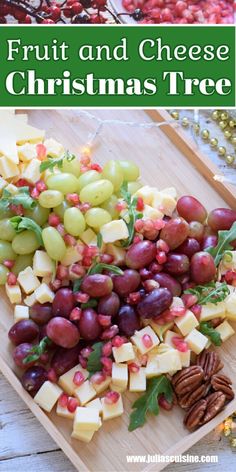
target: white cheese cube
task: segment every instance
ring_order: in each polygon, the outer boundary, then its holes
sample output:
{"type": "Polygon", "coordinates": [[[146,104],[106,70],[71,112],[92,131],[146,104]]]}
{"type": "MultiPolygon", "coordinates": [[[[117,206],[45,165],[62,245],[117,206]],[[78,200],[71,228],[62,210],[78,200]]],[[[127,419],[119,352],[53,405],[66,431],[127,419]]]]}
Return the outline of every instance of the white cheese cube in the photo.
{"type": "Polygon", "coordinates": [[[116,266],[121,266],[125,264],[126,252],[126,250],[113,244],[107,244],[106,249],[106,253],[112,255],[113,257],[113,264],[118,265],[116,266]]]}
{"type": "Polygon", "coordinates": [[[116,392],[121,393],[125,392],[127,389],[127,385],[125,386],[116,385],[115,383],[111,381],[109,387],[111,390],[116,392]]]}
{"type": "Polygon", "coordinates": [[[152,328],[150,326],[146,326],[146,327],[138,331],[135,331],[135,333],[131,338],[132,341],[136,346],[141,353],[141,354],[145,354],[148,352],[160,343],[159,339],[156,335],[152,328]],[[146,347],[143,341],[143,337],[146,335],[151,338],[152,343],[150,347],[146,347]]]}
{"type": "Polygon", "coordinates": [[[96,391],[91,384],[87,379],[82,385],[76,388],[74,392],[75,396],[79,399],[80,404],[83,406],[95,397],[97,392],[96,391]]]}
{"type": "Polygon", "coordinates": [[[114,358],[116,363],[120,363],[129,361],[134,359],[135,357],[135,355],[133,347],[131,343],[129,342],[127,343],[125,343],[119,347],[113,347],[112,350],[114,358]]]}
{"type": "Polygon", "coordinates": [[[112,383],[121,388],[121,389],[125,389],[127,388],[128,380],[128,366],[125,364],[119,364],[113,363],[112,368],[112,383]]]}
{"type": "Polygon", "coordinates": [[[20,172],[19,171],[17,164],[11,161],[11,160],[4,156],[1,156],[0,159],[0,172],[1,176],[5,179],[9,179],[13,177],[18,176],[20,172]]]}
{"type": "Polygon", "coordinates": [[[137,373],[130,372],[129,377],[129,390],[132,392],[139,392],[146,391],[146,369],[142,367],[141,367],[137,373]]]}
{"type": "Polygon", "coordinates": [[[171,217],[176,207],[176,201],[172,196],[162,192],[155,191],[153,196],[152,205],[153,207],[158,209],[166,215],[171,217]]]}
{"type": "Polygon", "coordinates": [[[62,390],[55,384],[49,381],[45,381],[39,390],[34,398],[34,401],[42,408],[46,411],[49,412],[51,411],[62,393],[62,390]]]}
{"type": "Polygon", "coordinates": [[[90,228],[89,228],[83,232],[80,236],[80,238],[84,244],[89,245],[91,245],[91,241],[92,241],[96,240],[97,236],[95,232],[90,228]]]}
{"type": "Polygon", "coordinates": [[[220,334],[222,342],[224,342],[230,338],[235,332],[231,325],[225,320],[225,321],[216,327],[215,330],[220,334]]]}
{"type": "Polygon", "coordinates": [[[236,292],[234,292],[228,296],[225,301],[226,311],[226,317],[231,320],[236,321],[236,292]]]}
{"type": "Polygon", "coordinates": [[[89,443],[92,439],[95,432],[94,430],[81,430],[76,432],[74,431],[72,432],[71,437],[74,439],[76,439],[86,443],[89,443]]]}
{"type": "Polygon", "coordinates": [[[12,304],[20,304],[22,299],[21,289],[20,288],[18,284],[17,284],[13,286],[9,285],[6,283],[5,285],[6,293],[9,299],[12,304]]]}
{"type": "Polygon", "coordinates": [[[212,319],[220,317],[225,317],[225,311],[226,309],[225,302],[223,301],[216,304],[210,303],[205,304],[207,305],[202,305],[201,315],[200,316],[200,320],[201,322],[206,321],[212,320],[212,319]]]}
{"type": "Polygon", "coordinates": [[[148,323],[157,335],[160,340],[162,341],[163,339],[163,337],[167,330],[168,330],[173,327],[174,323],[172,322],[167,323],[164,325],[159,325],[153,321],[149,321],[148,323]]]}
{"type": "Polygon", "coordinates": [[[21,178],[22,178],[26,179],[29,183],[35,184],[40,178],[41,175],[40,170],[41,161],[38,159],[34,159],[28,163],[25,168],[21,174],[21,178]]]}
{"type": "Polygon", "coordinates": [[[84,378],[87,379],[89,374],[89,372],[85,369],[79,364],[60,376],[58,381],[59,385],[63,388],[64,391],[70,395],[72,395],[77,387],[74,383],[73,380],[75,374],[79,371],[83,374],[84,378]]]}
{"type": "Polygon", "coordinates": [[[20,305],[16,305],[14,309],[14,321],[15,323],[21,320],[28,319],[29,319],[29,308],[26,306],[20,305]]]}
{"type": "Polygon", "coordinates": [[[75,412],[70,412],[67,407],[62,407],[58,401],[56,411],[57,415],[68,419],[73,419],[75,415],[75,412]]]}
{"type": "Polygon", "coordinates": [[[164,215],[161,211],[146,204],[144,208],[143,215],[143,219],[149,219],[154,220],[161,219],[165,216],[164,215]]]}
{"type": "Polygon", "coordinates": [[[44,144],[47,150],[47,155],[49,155],[54,158],[60,157],[65,151],[64,148],[61,143],[60,143],[52,138],[51,138],[44,140],[44,144]]]}
{"type": "Polygon", "coordinates": [[[122,415],[124,411],[122,398],[120,394],[120,397],[116,403],[112,404],[111,405],[106,403],[104,398],[101,399],[102,405],[102,417],[104,421],[107,420],[115,418],[122,415]]]}
{"type": "Polygon", "coordinates": [[[72,246],[73,247],[67,247],[63,259],[61,260],[61,264],[65,266],[69,266],[82,260],[82,254],[80,254],[76,247],[72,246]]]}
{"type": "Polygon", "coordinates": [[[100,398],[97,398],[89,402],[85,405],[86,409],[87,407],[91,408],[94,408],[98,410],[100,415],[101,415],[102,411],[102,406],[100,398]]]}
{"type": "Polygon", "coordinates": [[[32,268],[29,266],[18,274],[18,281],[21,287],[26,294],[29,294],[35,291],[40,285],[40,283],[38,279],[34,274],[32,268]]]}
{"type": "Polygon", "coordinates": [[[7,181],[0,176],[0,193],[2,193],[2,191],[7,185],[8,184],[7,181]]]}
{"type": "Polygon", "coordinates": [[[172,341],[173,337],[178,337],[178,334],[175,332],[170,330],[166,330],[168,331],[165,333],[164,339],[164,343],[169,345],[170,347],[175,348],[175,346],[172,341]]]}
{"type": "Polygon", "coordinates": [[[36,145],[34,144],[26,143],[22,145],[17,147],[18,155],[20,160],[24,162],[27,162],[37,158],[37,156],[36,145]]]}
{"type": "Polygon", "coordinates": [[[26,296],[28,297],[25,297],[24,301],[25,305],[27,305],[29,307],[33,306],[36,302],[36,300],[35,293],[31,293],[33,294],[26,296]]]}
{"type": "Polygon", "coordinates": [[[37,301],[42,304],[47,303],[47,302],[52,303],[55,296],[54,292],[50,289],[48,285],[44,283],[42,283],[35,291],[35,296],[37,301]]]}
{"type": "Polygon", "coordinates": [[[89,431],[94,430],[92,431],[96,431],[100,428],[101,424],[101,420],[99,414],[99,410],[92,408],[77,407],[74,418],[73,428],[74,432],[78,433],[79,432],[83,430],[89,431]]]}
{"type": "Polygon", "coordinates": [[[18,118],[13,125],[12,121],[12,127],[14,126],[16,133],[16,141],[18,145],[22,144],[25,142],[31,142],[35,143],[40,142],[44,139],[45,131],[38,129],[27,124],[23,121],[21,122],[18,118]]]}
{"type": "Polygon", "coordinates": [[[169,351],[162,353],[164,354],[157,355],[156,359],[157,361],[157,366],[160,372],[163,373],[169,373],[173,371],[181,370],[182,366],[179,354],[179,351],[178,351],[174,349],[170,349],[169,351]]]}
{"type": "Polygon", "coordinates": [[[185,315],[178,317],[175,318],[175,323],[178,328],[182,334],[184,336],[186,336],[188,334],[195,328],[199,325],[199,323],[192,311],[188,310],[187,310],[185,314],[185,315]]]}
{"type": "Polygon", "coordinates": [[[134,196],[136,196],[141,197],[144,203],[144,204],[152,206],[152,203],[154,195],[154,191],[158,190],[154,188],[147,185],[146,185],[137,190],[137,191],[134,196]]]}
{"type": "Polygon", "coordinates": [[[121,219],[119,220],[114,220],[110,222],[105,224],[100,228],[100,232],[104,243],[112,243],[119,240],[126,239],[129,237],[129,233],[128,228],[125,222],[121,219]]]}
{"type": "Polygon", "coordinates": [[[111,381],[111,377],[109,376],[107,376],[107,377],[104,381],[99,384],[93,383],[92,385],[97,394],[99,394],[104,391],[109,387],[111,381]]]}
{"type": "Polygon", "coordinates": [[[156,358],[152,358],[148,360],[145,370],[146,376],[148,378],[157,377],[155,376],[161,375],[162,372],[161,372],[157,361],[156,358]]]}
{"type": "Polygon", "coordinates": [[[199,354],[206,346],[208,342],[208,338],[202,334],[202,333],[195,329],[193,329],[185,338],[185,340],[188,344],[189,348],[196,354],[199,354]]]}
{"type": "Polygon", "coordinates": [[[191,356],[191,351],[189,350],[185,352],[179,352],[179,355],[182,367],[188,367],[190,366],[191,356]]]}
{"type": "Polygon", "coordinates": [[[33,258],[33,271],[35,276],[39,277],[43,277],[50,276],[53,272],[54,268],[54,264],[53,262],[46,252],[42,250],[36,250],[36,251],[33,258]]]}

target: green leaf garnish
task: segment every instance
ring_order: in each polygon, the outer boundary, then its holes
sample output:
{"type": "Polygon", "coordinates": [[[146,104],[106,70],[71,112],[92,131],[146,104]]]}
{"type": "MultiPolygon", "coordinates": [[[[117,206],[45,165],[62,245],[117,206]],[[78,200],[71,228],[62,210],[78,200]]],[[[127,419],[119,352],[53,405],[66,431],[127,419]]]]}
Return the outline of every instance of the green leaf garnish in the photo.
{"type": "Polygon", "coordinates": [[[97,236],[97,245],[100,250],[102,248],[103,240],[101,233],[98,233],[97,236]]]}
{"type": "Polygon", "coordinates": [[[217,246],[213,247],[206,248],[205,251],[211,254],[214,259],[216,267],[219,263],[224,255],[225,251],[233,249],[233,248],[230,243],[236,240],[236,222],[234,222],[230,229],[231,230],[218,231],[218,242],[217,246]]]}
{"type": "Polygon", "coordinates": [[[89,378],[95,373],[102,370],[103,367],[100,360],[102,353],[103,342],[98,342],[91,346],[93,350],[88,357],[87,364],[87,369],[89,372],[90,373],[89,378]]]}
{"type": "Polygon", "coordinates": [[[216,304],[222,301],[228,296],[230,292],[228,287],[226,283],[224,282],[218,285],[218,286],[213,282],[210,283],[205,285],[199,285],[191,289],[186,290],[184,293],[188,294],[192,294],[196,296],[197,296],[198,300],[197,303],[201,305],[206,305],[204,304],[211,303],[216,304]]]}
{"type": "Polygon", "coordinates": [[[43,353],[47,352],[49,346],[50,346],[52,342],[46,335],[40,342],[39,344],[34,346],[31,350],[27,357],[23,359],[23,364],[28,364],[28,363],[37,361],[43,353]]]}
{"type": "Polygon", "coordinates": [[[48,169],[52,172],[56,166],[59,169],[61,169],[63,165],[63,161],[66,160],[69,162],[73,161],[76,157],[73,153],[72,155],[69,151],[66,151],[61,158],[53,158],[49,156],[48,155],[48,159],[43,161],[40,165],[40,173],[41,173],[48,169]]]}
{"type": "Polygon", "coordinates": [[[118,267],[114,265],[102,263],[94,263],[89,269],[87,273],[87,275],[92,275],[102,273],[103,270],[107,270],[117,275],[123,275],[123,271],[118,267]]]}
{"type": "Polygon", "coordinates": [[[134,227],[136,220],[142,218],[143,214],[137,211],[136,209],[137,203],[137,199],[136,197],[132,198],[132,196],[130,192],[128,192],[128,184],[125,180],[122,185],[120,191],[122,197],[127,204],[127,214],[129,221],[130,222],[126,222],[124,218],[123,220],[124,220],[126,224],[128,229],[129,235],[128,239],[122,243],[123,248],[124,247],[128,247],[132,243],[135,231],[134,227]]]}
{"type": "Polygon", "coordinates": [[[38,241],[43,247],[42,231],[41,227],[33,220],[27,217],[15,216],[10,219],[10,221],[13,227],[17,233],[19,233],[25,230],[25,229],[33,231],[36,235],[38,241]]]}
{"type": "Polygon", "coordinates": [[[0,211],[4,211],[8,210],[10,205],[21,205],[26,209],[31,209],[35,207],[36,205],[36,201],[30,196],[29,191],[29,187],[21,187],[18,192],[17,194],[13,194],[6,189],[3,190],[2,197],[0,200],[0,211]]]}
{"type": "Polygon", "coordinates": [[[88,301],[89,302],[83,303],[81,305],[81,309],[92,308],[96,307],[98,305],[98,301],[95,299],[93,298],[88,301]]]}
{"type": "Polygon", "coordinates": [[[73,291],[74,293],[80,290],[81,285],[83,280],[83,277],[79,277],[81,278],[76,279],[73,284],[73,291]]]}
{"type": "Polygon", "coordinates": [[[199,331],[203,334],[209,337],[212,342],[215,346],[221,346],[222,342],[222,340],[219,332],[218,332],[211,326],[209,322],[201,322],[199,327],[199,331]]]}
{"type": "Polygon", "coordinates": [[[161,375],[161,376],[153,378],[148,381],[148,386],[145,394],[136,400],[132,406],[134,410],[130,416],[129,431],[132,431],[144,425],[146,421],[146,416],[148,412],[157,416],[159,411],[158,397],[162,394],[164,394],[167,401],[171,402],[173,397],[173,392],[172,387],[170,382],[165,375],[161,375]]]}

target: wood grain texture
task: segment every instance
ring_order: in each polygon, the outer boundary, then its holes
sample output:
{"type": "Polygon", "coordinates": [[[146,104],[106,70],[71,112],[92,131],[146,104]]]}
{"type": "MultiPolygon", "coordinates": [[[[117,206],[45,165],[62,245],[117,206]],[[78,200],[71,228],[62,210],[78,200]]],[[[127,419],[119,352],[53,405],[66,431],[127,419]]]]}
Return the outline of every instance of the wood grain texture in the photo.
{"type": "MultiPolygon", "coordinates": [[[[1,296],[0,339],[1,369],[21,397],[59,445],[70,458],[76,468],[80,471],[102,472],[109,471],[119,472],[124,471],[159,471],[162,467],[156,464],[149,465],[131,464],[127,467],[126,454],[180,453],[188,449],[204,436],[226,416],[236,408],[236,401],[232,402],[220,416],[191,435],[182,426],[182,412],[178,409],[171,413],[162,412],[158,418],[151,418],[145,427],[131,434],[127,432],[128,416],[135,395],[125,395],[125,415],[111,422],[104,423],[102,429],[90,444],[86,445],[70,439],[71,425],[67,420],[57,417],[54,412],[47,415],[38,407],[23,389],[11,369],[14,369],[6,333],[12,322],[12,309],[2,289],[1,296]]],[[[120,126],[114,127],[106,125],[94,150],[94,157],[101,163],[110,158],[131,158],[140,164],[143,182],[162,188],[166,186],[174,185],[180,194],[190,192],[205,202],[208,209],[225,205],[224,201],[186,157],[177,149],[173,139],[169,139],[160,129],[149,130],[130,128],[120,126]]],[[[38,425],[37,435],[29,432],[32,418],[25,406],[20,408],[24,413],[18,415],[17,411],[10,413],[9,422],[3,421],[6,435],[11,442],[2,440],[0,470],[4,471],[4,467],[10,467],[10,461],[22,456],[22,451],[27,456],[33,452],[36,462],[41,452],[50,455],[51,450],[54,455],[59,453],[44,431],[44,436],[38,425]],[[16,423],[25,433],[19,432],[16,439],[15,431],[16,423]],[[35,439],[41,446],[35,449],[31,445],[35,439]]],[[[30,123],[39,126],[44,126],[48,135],[60,140],[66,147],[75,152],[88,141],[90,133],[95,132],[97,124],[79,115],[79,111],[58,111],[36,110],[30,112],[30,123]]],[[[100,110],[93,112],[104,118],[116,118],[133,121],[147,121],[151,119],[143,111],[100,110]]],[[[236,367],[235,338],[228,341],[221,350],[226,367],[225,371],[234,379],[234,387],[236,387],[236,367]]],[[[10,402],[7,398],[9,410],[3,406],[3,414],[6,418],[6,412],[11,410],[10,402]]],[[[168,470],[179,470],[173,464],[168,470]]],[[[14,411],[17,402],[13,401],[14,411]]],[[[199,470],[208,470],[197,466],[199,470]]],[[[61,469],[52,468],[53,472],[61,469]]],[[[50,470],[50,466],[44,469],[50,470]]],[[[58,466],[61,467],[60,459],[58,466]]],[[[208,448],[205,453],[209,453],[208,448]]],[[[184,470],[182,465],[180,470],[184,470]]],[[[69,470],[65,465],[65,470],[69,470]]]]}

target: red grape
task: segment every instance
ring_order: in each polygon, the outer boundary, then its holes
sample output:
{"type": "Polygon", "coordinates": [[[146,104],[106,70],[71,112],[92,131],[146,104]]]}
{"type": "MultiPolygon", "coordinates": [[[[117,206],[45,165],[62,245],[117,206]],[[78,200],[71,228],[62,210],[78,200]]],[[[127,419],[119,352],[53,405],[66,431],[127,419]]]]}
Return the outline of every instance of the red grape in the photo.
{"type": "Polygon", "coordinates": [[[159,288],[155,289],[151,292],[143,299],[141,301],[137,306],[137,310],[139,315],[143,318],[151,318],[155,317],[163,312],[169,308],[173,300],[173,297],[170,291],[166,288],[159,288]]]}
{"type": "Polygon", "coordinates": [[[79,328],[82,338],[89,341],[91,340],[95,340],[100,335],[102,330],[100,324],[98,320],[98,316],[95,310],[94,310],[90,308],[84,310],[83,309],[81,317],[78,323],[79,328]]]}
{"type": "Polygon", "coordinates": [[[189,269],[190,264],[189,262],[189,258],[184,254],[173,253],[169,253],[167,256],[167,261],[164,265],[164,269],[165,271],[175,275],[180,275],[186,273],[189,269]]]}
{"type": "Polygon", "coordinates": [[[56,345],[69,349],[72,348],[78,344],[80,337],[79,332],[77,328],[73,323],[66,319],[62,317],[53,317],[49,322],[46,329],[47,335],[56,345]]]}
{"type": "Polygon", "coordinates": [[[140,274],[135,270],[132,269],[128,269],[124,271],[123,275],[114,276],[113,279],[113,284],[115,292],[118,293],[119,296],[124,297],[128,295],[136,290],[140,284],[141,278],[140,279],[140,274]]]}
{"type": "Polygon", "coordinates": [[[207,216],[207,212],[205,208],[195,197],[191,196],[182,196],[177,202],[177,210],[180,216],[184,218],[187,222],[190,222],[194,220],[202,223],[206,220],[207,216]]]}
{"type": "Polygon", "coordinates": [[[204,234],[204,225],[201,223],[196,221],[192,221],[189,225],[189,237],[196,239],[199,242],[201,242],[203,238],[204,234]]]}
{"type": "Polygon", "coordinates": [[[170,275],[164,272],[162,272],[155,274],[153,277],[153,279],[159,283],[160,287],[166,288],[171,292],[173,296],[180,296],[182,291],[182,289],[180,283],[174,278],[170,275]]]}
{"type": "Polygon", "coordinates": [[[39,325],[43,325],[49,321],[52,317],[52,305],[49,303],[42,304],[38,303],[36,303],[29,309],[30,317],[33,321],[39,325]]]}
{"type": "Polygon", "coordinates": [[[203,285],[204,284],[211,282],[215,278],[216,274],[216,268],[213,257],[208,253],[202,251],[195,254],[194,255],[191,260],[190,267],[191,278],[195,283],[203,285]]]}
{"type": "Polygon", "coordinates": [[[98,313],[101,314],[109,316],[116,316],[120,306],[120,301],[119,297],[115,292],[111,292],[110,294],[104,297],[100,298],[97,309],[98,313]]]}
{"type": "Polygon", "coordinates": [[[10,329],[8,333],[9,338],[13,344],[18,345],[22,343],[25,343],[33,341],[38,335],[39,331],[38,327],[34,321],[30,320],[20,320],[20,321],[14,324],[10,329]]]}
{"type": "Polygon", "coordinates": [[[47,379],[47,370],[40,366],[32,366],[34,367],[29,367],[24,373],[21,379],[21,382],[25,390],[29,392],[31,395],[35,395],[42,385],[47,379]]]}
{"type": "Polygon", "coordinates": [[[189,226],[187,222],[182,218],[181,217],[177,217],[169,220],[161,231],[160,234],[160,238],[164,240],[167,244],[171,250],[175,249],[183,243],[188,236],[189,234],[189,226]]]}
{"type": "Polygon", "coordinates": [[[78,358],[80,350],[81,349],[77,346],[74,347],[70,349],[66,349],[61,347],[57,348],[57,349],[53,356],[51,360],[51,366],[54,370],[56,372],[57,376],[61,376],[72,368],[78,363],[78,358]]]}
{"type": "Polygon", "coordinates": [[[138,316],[134,309],[134,308],[129,305],[125,305],[120,308],[117,318],[117,323],[121,334],[123,334],[126,336],[132,336],[136,330],[140,329],[140,321],[138,316]]]}
{"type": "Polygon", "coordinates": [[[150,241],[146,240],[145,240],[132,245],[128,250],[126,254],[126,264],[129,268],[134,269],[139,269],[143,268],[151,263],[155,257],[156,253],[156,249],[155,244],[150,241]]]}
{"type": "Polygon", "coordinates": [[[62,288],[57,291],[52,304],[52,312],[54,317],[59,316],[66,318],[68,318],[70,314],[76,303],[74,297],[72,290],[68,288],[62,288]]]}
{"type": "Polygon", "coordinates": [[[208,218],[208,224],[214,231],[225,230],[229,230],[234,222],[236,221],[236,211],[232,210],[233,209],[221,208],[217,208],[210,212],[208,218]]]}
{"type": "Polygon", "coordinates": [[[216,235],[206,235],[208,236],[204,236],[201,247],[202,251],[203,250],[209,247],[215,247],[217,245],[218,239],[216,235]]]}
{"type": "Polygon", "coordinates": [[[29,362],[26,364],[23,362],[26,357],[31,353],[33,346],[34,348],[33,344],[29,343],[22,343],[15,348],[13,352],[13,357],[15,364],[19,367],[23,369],[25,369],[34,365],[36,361],[33,361],[29,362]]]}
{"type": "Polygon", "coordinates": [[[198,241],[196,239],[192,238],[187,238],[178,248],[178,252],[184,254],[190,258],[194,255],[193,254],[200,251],[200,245],[198,241]]]}
{"type": "Polygon", "coordinates": [[[81,286],[82,291],[88,294],[89,296],[94,297],[103,297],[110,294],[111,293],[113,288],[113,284],[112,279],[108,275],[100,274],[92,274],[94,275],[89,275],[84,278],[82,283],[81,286]]]}

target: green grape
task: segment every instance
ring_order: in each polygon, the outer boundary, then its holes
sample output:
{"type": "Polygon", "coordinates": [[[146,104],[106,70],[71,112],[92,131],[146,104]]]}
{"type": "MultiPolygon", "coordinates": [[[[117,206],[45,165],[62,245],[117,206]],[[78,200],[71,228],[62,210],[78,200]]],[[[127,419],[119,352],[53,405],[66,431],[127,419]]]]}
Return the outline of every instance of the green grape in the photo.
{"type": "Polygon", "coordinates": [[[66,252],[66,246],[63,239],[59,233],[56,229],[50,226],[48,227],[43,229],[42,232],[42,236],[44,244],[46,251],[51,259],[58,261],[62,260],[66,252]]]}
{"type": "Polygon", "coordinates": [[[99,228],[105,224],[111,221],[111,215],[105,209],[99,208],[91,208],[86,212],[85,217],[86,222],[88,226],[95,228],[99,228]]]}
{"type": "Polygon", "coordinates": [[[61,204],[53,208],[53,212],[57,215],[62,219],[63,219],[65,211],[69,208],[71,207],[69,203],[65,200],[64,200],[61,204]]]}
{"type": "Polygon", "coordinates": [[[71,161],[69,161],[66,159],[63,160],[62,171],[63,172],[71,174],[78,178],[80,175],[80,161],[77,157],[71,161]]]}
{"type": "Polygon", "coordinates": [[[15,260],[16,258],[16,254],[12,244],[10,242],[6,241],[0,240],[0,263],[1,263],[5,260],[15,260]]]}
{"type": "Polygon", "coordinates": [[[39,197],[39,201],[40,205],[44,208],[53,208],[61,204],[64,199],[63,193],[59,191],[55,190],[46,190],[41,193],[39,197]]]}
{"type": "Polygon", "coordinates": [[[48,208],[44,208],[38,204],[32,209],[28,209],[24,211],[25,216],[30,218],[34,220],[39,226],[43,226],[48,220],[49,213],[50,213],[48,208]]]}
{"type": "Polygon", "coordinates": [[[7,281],[7,276],[9,272],[9,268],[8,270],[4,265],[0,264],[0,285],[4,285],[7,281]]]}
{"type": "Polygon", "coordinates": [[[129,191],[131,195],[135,194],[142,186],[141,182],[137,181],[132,181],[134,182],[128,182],[128,193],[129,191]]]}
{"type": "Polygon", "coordinates": [[[21,255],[17,256],[15,263],[12,269],[12,272],[17,275],[27,267],[30,266],[32,266],[33,260],[33,255],[35,254],[24,254],[26,255],[21,255]]]}
{"type": "Polygon", "coordinates": [[[137,180],[140,174],[140,172],[138,166],[134,163],[130,161],[126,160],[120,160],[118,161],[122,169],[124,181],[133,181],[137,180]]]}
{"type": "Polygon", "coordinates": [[[37,250],[40,246],[40,244],[34,232],[30,230],[25,230],[15,236],[12,242],[12,249],[16,252],[14,253],[22,255],[29,254],[30,254],[37,250]]]}
{"type": "Polygon", "coordinates": [[[57,173],[53,174],[49,177],[48,178],[46,182],[47,185],[50,190],[56,190],[61,192],[65,195],[69,193],[73,193],[77,191],[78,185],[78,181],[76,177],[72,174],[66,173],[57,173]]]}
{"type": "Polygon", "coordinates": [[[107,162],[103,168],[102,177],[112,182],[114,189],[115,192],[118,191],[122,184],[123,180],[123,174],[122,169],[118,161],[112,160],[107,162]]]}
{"type": "Polygon", "coordinates": [[[16,234],[15,230],[9,219],[5,218],[7,219],[0,220],[0,231],[1,239],[7,241],[12,241],[14,237],[16,234]]]}
{"type": "Polygon", "coordinates": [[[98,172],[94,170],[89,170],[81,175],[78,179],[78,192],[80,192],[84,187],[93,182],[95,182],[101,179],[101,173],[98,172]]]}
{"type": "Polygon", "coordinates": [[[81,190],[80,195],[80,200],[83,202],[87,202],[91,204],[93,206],[97,206],[104,202],[106,200],[112,195],[113,191],[113,187],[112,183],[108,180],[103,179],[96,182],[91,183],[87,185],[81,190]]]}
{"type": "Polygon", "coordinates": [[[112,219],[116,219],[119,217],[119,213],[116,208],[117,202],[118,204],[118,199],[116,195],[113,194],[113,195],[101,205],[101,209],[102,208],[107,211],[111,215],[112,219]]]}
{"type": "Polygon", "coordinates": [[[86,227],[85,219],[82,213],[79,209],[75,207],[71,207],[66,210],[64,214],[64,226],[67,232],[73,236],[78,236],[83,233],[86,227]]]}

